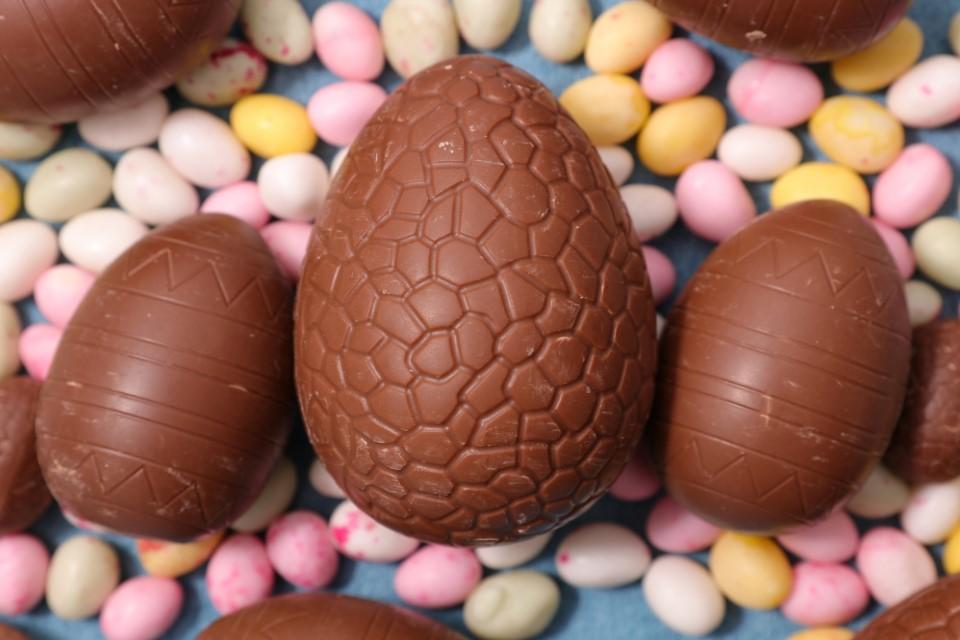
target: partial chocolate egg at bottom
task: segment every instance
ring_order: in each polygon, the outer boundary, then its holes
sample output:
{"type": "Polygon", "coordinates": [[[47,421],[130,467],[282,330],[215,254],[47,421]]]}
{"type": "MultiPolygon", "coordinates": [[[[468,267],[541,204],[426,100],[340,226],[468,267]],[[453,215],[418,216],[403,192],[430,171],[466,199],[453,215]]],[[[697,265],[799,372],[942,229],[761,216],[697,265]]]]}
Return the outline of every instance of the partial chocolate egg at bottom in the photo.
{"type": "Polygon", "coordinates": [[[43,513],[50,502],[51,498],[43,479],[37,459],[35,430],[34,425],[41,384],[37,381],[26,377],[17,377],[0,381],[0,535],[25,530],[43,513]]]}
{"type": "Polygon", "coordinates": [[[260,235],[240,220],[219,214],[193,216],[153,232],[126,251],[100,275],[66,328],[41,395],[37,420],[38,451],[42,470],[53,495],[65,510],[84,520],[132,536],[181,541],[224,528],[242,514],[259,493],[285,442],[294,406],[292,383],[292,291],[260,235]]]}
{"type": "Polygon", "coordinates": [[[867,47],[881,38],[903,17],[910,5],[910,0],[749,0],[650,0],[653,5],[659,8],[682,27],[726,45],[745,50],[757,56],[802,62],[816,62],[836,59],[867,47]]]}
{"type": "Polygon", "coordinates": [[[407,610],[377,602],[338,594],[300,594],[272,598],[253,605],[215,622],[199,635],[198,640],[305,640],[309,638],[322,638],[326,640],[448,640],[465,640],[462,636],[438,623],[407,610]]]}
{"type": "Polygon", "coordinates": [[[137,102],[174,83],[180,75],[203,61],[228,32],[239,11],[241,0],[210,0],[186,2],[181,0],[57,0],[34,1],[0,0],[0,120],[52,123],[75,121],[99,111],[114,110],[137,102]]]}
{"type": "Polygon", "coordinates": [[[777,531],[810,523],[824,516],[859,487],[885,451],[900,412],[908,378],[911,336],[902,284],[891,256],[867,220],[850,208],[837,202],[811,201],[765,215],[717,248],[691,279],[669,317],[662,341],[656,404],[650,430],[654,452],[671,496],[702,517],[727,529],[763,532],[777,531]]]}
{"type": "Polygon", "coordinates": [[[960,637],[960,575],[942,578],[930,586],[880,614],[865,628],[855,636],[855,640],[948,640],[960,637]]]}
{"type": "Polygon", "coordinates": [[[0,640],[29,640],[29,638],[26,634],[11,626],[0,624],[0,640]]]}
{"type": "Polygon", "coordinates": [[[466,56],[438,64],[413,77],[386,101],[354,143],[331,189],[308,251],[296,312],[297,377],[301,403],[312,442],[334,478],[357,505],[385,525],[420,539],[465,545],[496,543],[553,530],[591,505],[617,477],[638,443],[652,397],[655,360],[654,307],[644,262],[618,191],[588,138],[540,82],[508,64],[489,57],[466,56]]]}

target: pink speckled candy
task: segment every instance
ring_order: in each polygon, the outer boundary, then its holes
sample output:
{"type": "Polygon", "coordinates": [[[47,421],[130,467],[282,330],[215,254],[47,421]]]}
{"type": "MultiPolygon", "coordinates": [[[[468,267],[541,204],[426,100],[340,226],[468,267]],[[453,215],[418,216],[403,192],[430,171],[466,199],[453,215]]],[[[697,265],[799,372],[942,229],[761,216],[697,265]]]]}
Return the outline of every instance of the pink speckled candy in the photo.
{"type": "Polygon", "coordinates": [[[232,536],[222,543],[212,555],[208,564],[205,577],[208,593],[213,605],[223,616],[270,597],[274,582],[274,575],[267,552],[259,538],[249,534],[238,534],[232,536]]]}
{"type": "Polygon", "coordinates": [[[49,324],[33,324],[23,330],[20,336],[19,345],[19,351],[20,359],[29,375],[38,380],[45,380],[62,336],[62,330],[49,324]]]}
{"type": "Polygon", "coordinates": [[[714,74],[715,64],[710,54],[702,47],[691,40],[683,38],[677,38],[666,41],[655,49],[645,63],[640,78],[642,88],[646,96],[653,102],[664,103],[694,96],[705,88],[714,74]]]}
{"type": "Polygon", "coordinates": [[[379,524],[350,501],[346,500],[338,505],[330,517],[330,531],[332,543],[336,549],[345,555],[356,560],[378,563],[388,563],[397,562],[411,555],[420,545],[419,541],[401,534],[379,524]]]}
{"type": "Polygon", "coordinates": [[[319,515],[306,511],[294,511],[279,518],[270,525],[266,538],[266,551],[272,565],[278,574],[289,582],[299,587],[312,590],[326,587],[333,579],[337,573],[339,558],[330,541],[329,533],[326,521],[319,515]]]}
{"type": "Polygon", "coordinates": [[[54,326],[61,329],[65,327],[95,280],[94,276],[88,272],[72,265],[62,264],[53,267],[44,272],[37,281],[34,288],[34,297],[38,308],[42,315],[54,326]]]}
{"type": "Polygon", "coordinates": [[[856,559],[856,564],[866,583],[871,595],[884,606],[891,607],[936,581],[937,571],[934,561],[929,552],[905,533],[893,527],[879,527],[870,530],[863,537],[856,559]]]}
{"type": "Polygon", "coordinates": [[[680,177],[675,188],[677,203],[681,218],[691,232],[713,242],[722,242],[754,219],[757,214],[756,205],[740,178],[727,166],[717,160],[705,160],[696,163],[687,168],[680,177]]]}
{"type": "Polygon", "coordinates": [[[671,553],[691,553],[703,550],[711,546],[721,533],[719,528],[692,513],[667,495],[658,500],[650,512],[646,524],[646,535],[649,542],[659,550],[671,553]]]}
{"type": "Polygon", "coordinates": [[[647,500],[656,494],[661,487],[661,483],[652,465],[644,452],[638,451],[636,455],[629,461],[617,479],[609,489],[610,494],[621,501],[634,502],[647,500]]]}
{"type": "Polygon", "coordinates": [[[183,589],[177,581],[172,579],[147,576],[140,576],[122,583],[109,597],[103,607],[100,616],[100,626],[106,640],[155,640],[165,634],[179,617],[183,604],[183,589]]]}
{"type": "Polygon", "coordinates": [[[270,214],[261,198],[258,185],[252,181],[242,181],[221,188],[211,193],[203,203],[200,209],[201,213],[222,213],[241,219],[255,229],[261,229],[270,221],[270,214]]]}
{"type": "Polygon", "coordinates": [[[361,9],[346,2],[331,2],[322,6],[315,14],[313,20],[313,30],[317,53],[323,65],[340,78],[347,80],[368,81],[377,78],[382,72],[385,61],[383,48],[379,30],[374,20],[361,9]]]}
{"type": "Polygon", "coordinates": [[[307,106],[308,116],[313,127],[321,139],[330,144],[341,146],[349,145],[386,99],[386,93],[382,87],[373,83],[348,81],[332,84],[318,90],[311,98],[307,106]]]}
{"type": "Polygon", "coordinates": [[[10,616],[23,614],[33,609],[42,600],[45,591],[47,572],[50,559],[48,551],[40,540],[30,534],[11,534],[0,536],[0,608],[0,614],[10,616]]]}
{"type": "Polygon", "coordinates": [[[864,581],[858,573],[846,565],[826,563],[802,562],[794,566],[793,584],[791,591],[781,607],[781,613],[790,620],[799,624],[809,626],[823,626],[842,625],[858,617],[864,610],[869,602],[869,595],[864,581]]]}
{"type": "Polygon", "coordinates": [[[670,259],[662,251],[650,246],[643,246],[642,250],[651,284],[652,291],[655,302],[659,304],[666,300],[675,288],[677,277],[676,269],[670,259]]]}
{"type": "Polygon", "coordinates": [[[824,91],[821,81],[811,69],[804,65],[757,59],[752,59],[740,65],[733,73],[728,84],[727,93],[737,113],[750,123],[786,128],[797,126],[809,120],[824,99],[824,91]]]}
{"type": "Polygon", "coordinates": [[[907,239],[901,232],[879,220],[871,218],[874,227],[884,242],[894,261],[902,278],[907,281],[914,272],[916,265],[915,257],[907,239]]]}
{"type": "Polygon", "coordinates": [[[789,551],[803,560],[818,562],[833,563],[845,562],[856,554],[859,543],[859,535],[853,519],[843,510],[838,510],[822,521],[777,537],[778,542],[789,551]]]}
{"type": "Polygon", "coordinates": [[[918,225],[935,214],[946,201],[950,194],[953,182],[953,173],[949,162],[942,152],[928,144],[914,144],[905,148],[892,165],[879,175],[873,189],[873,207],[876,218],[896,228],[908,228],[918,225]]]}
{"type": "Polygon", "coordinates": [[[302,266],[313,225],[305,222],[287,221],[276,221],[265,226],[261,231],[261,236],[277,260],[284,273],[293,281],[298,281],[302,272],[302,266]]]}
{"type": "Polygon", "coordinates": [[[482,567],[473,550],[432,544],[421,549],[405,560],[398,568],[394,580],[394,589],[402,601],[414,606],[431,609],[439,609],[451,607],[461,604],[480,581],[482,576],[482,567]]]}

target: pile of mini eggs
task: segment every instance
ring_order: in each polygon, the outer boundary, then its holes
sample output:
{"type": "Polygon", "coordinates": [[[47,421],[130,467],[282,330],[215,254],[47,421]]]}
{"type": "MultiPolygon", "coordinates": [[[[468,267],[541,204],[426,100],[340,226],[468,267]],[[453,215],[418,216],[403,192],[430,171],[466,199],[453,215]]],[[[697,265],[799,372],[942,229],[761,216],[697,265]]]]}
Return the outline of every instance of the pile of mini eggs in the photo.
{"type": "MultiPolygon", "coordinates": [[[[518,27],[522,0],[391,0],[379,21],[347,2],[326,2],[311,18],[298,0],[244,0],[241,19],[244,38],[229,38],[172,90],[123,111],[89,117],[75,127],[86,145],[58,148],[63,128],[0,122],[0,159],[23,171],[41,157],[22,191],[16,176],[0,164],[0,379],[20,371],[44,379],[64,327],[99,272],[152,228],[203,212],[229,213],[258,229],[291,280],[297,280],[310,229],[346,149],[387,95],[378,83],[387,62],[403,78],[459,53],[461,37],[472,48],[497,51],[518,27]],[[314,56],[342,81],[317,89],[306,105],[280,95],[260,94],[273,65],[313,64],[314,56]],[[31,298],[45,321],[23,328],[15,304],[31,298]],[[329,168],[315,152],[319,143],[340,149],[329,168]]],[[[906,129],[939,128],[960,120],[960,57],[943,54],[920,60],[925,34],[906,18],[879,43],[829,65],[834,84],[849,92],[825,99],[824,81],[808,66],[753,59],[735,68],[726,96],[741,123],[729,128],[724,103],[702,93],[715,77],[715,61],[705,46],[676,34],[669,20],[642,0],[614,3],[594,20],[588,0],[535,0],[526,27],[538,55],[558,65],[583,58],[593,74],[568,86],[559,99],[593,140],[620,189],[641,242],[663,237],[679,220],[693,234],[713,243],[725,240],[759,214],[747,183],[772,183],[769,200],[774,208],[813,198],[839,199],[871,218],[903,275],[912,322],[916,327],[941,316],[941,290],[913,276],[916,268],[942,289],[960,290],[960,219],[936,215],[953,195],[953,169],[946,155],[930,144],[908,144],[906,129]],[[672,187],[629,183],[637,158],[646,172],[673,180],[672,187]],[[794,129],[805,126],[826,162],[804,162],[805,149],[794,129]],[[861,94],[886,90],[885,99],[861,94]]],[[[548,629],[563,604],[553,575],[522,568],[547,550],[551,535],[474,551],[421,543],[383,527],[345,500],[326,518],[311,510],[290,510],[298,489],[297,467],[282,458],[257,502],[227,531],[184,544],[137,540],[137,558],[143,574],[121,582],[119,553],[97,533],[73,536],[50,556],[42,540],[29,533],[0,536],[0,615],[20,617],[45,602],[56,617],[76,621],[97,615],[107,640],[159,639],[176,623],[186,602],[180,578],[203,568],[210,602],[223,615],[270,596],[279,578],[302,591],[327,588],[336,578],[342,557],[365,563],[396,563],[395,594],[410,606],[432,610],[462,606],[465,626],[480,638],[532,638],[548,629]]],[[[946,542],[941,566],[949,574],[960,572],[960,480],[912,488],[880,466],[845,509],[808,528],[773,538],[719,530],[660,493],[659,481],[641,453],[610,491],[619,502],[653,502],[641,531],[613,522],[590,522],[559,533],[554,575],[574,588],[612,589],[642,580],[647,606],[662,623],[679,634],[707,635],[721,626],[730,603],[749,609],[778,609],[791,622],[813,629],[790,636],[794,640],[837,640],[854,636],[841,627],[862,615],[872,600],[890,607],[937,580],[938,566],[928,547],[946,542]],[[862,537],[851,515],[889,525],[868,527],[862,537]],[[707,567],[690,555],[709,550],[707,567]]],[[[677,271],[666,253],[647,245],[644,250],[657,302],[667,301],[676,287],[677,271]]],[[[330,499],[344,496],[317,461],[308,474],[313,489],[330,499]]],[[[953,50],[960,54],[960,14],[948,33],[953,50]]]]}

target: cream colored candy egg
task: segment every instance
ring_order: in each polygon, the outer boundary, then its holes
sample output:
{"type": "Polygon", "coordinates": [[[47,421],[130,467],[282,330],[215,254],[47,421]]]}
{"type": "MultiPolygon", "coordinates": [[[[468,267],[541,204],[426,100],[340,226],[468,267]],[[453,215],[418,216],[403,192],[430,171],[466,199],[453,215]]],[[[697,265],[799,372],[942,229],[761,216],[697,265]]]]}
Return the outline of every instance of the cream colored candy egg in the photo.
{"type": "Polygon", "coordinates": [[[950,24],[949,33],[950,46],[956,55],[960,56],[960,10],[953,17],[950,24]]]}
{"type": "Polygon", "coordinates": [[[634,166],[634,159],[632,153],[627,149],[618,145],[612,145],[610,146],[602,146],[597,148],[600,157],[617,186],[623,185],[629,178],[633,172],[634,166]]]}
{"type": "Polygon", "coordinates": [[[520,17],[521,7],[521,0],[498,0],[494,2],[487,0],[453,0],[453,5],[459,30],[465,41],[474,48],[484,50],[496,49],[507,41],[516,27],[520,17]]]}
{"type": "Polygon", "coordinates": [[[568,62],[580,56],[586,45],[592,21],[592,13],[588,0],[537,0],[532,6],[529,23],[529,36],[534,48],[547,60],[560,63],[568,62]]]}
{"type": "Polygon", "coordinates": [[[38,167],[27,183],[25,194],[25,208],[31,217],[50,222],[63,222],[78,214],[102,206],[110,198],[113,170],[108,162],[94,152],[79,147],[60,151],[46,158],[38,167]]]}
{"type": "Polygon", "coordinates": [[[927,58],[901,76],[889,89],[887,95],[887,105],[891,112],[905,125],[917,128],[936,128],[952,123],[960,119],[960,60],[957,56],[941,54],[927,58]]]}
{"type": "Polygon", "coordinates": [[[523,640],[536,637],[548,627],[557,612],[560,602],[560,592],[554,581],[548,575],[534,571],[514,571],[492,575],[483,580],[471,593],[464,606],[464,621],[468,629],[477,637],[504,640],[523,640]]]}
{"type": "Polygon", "coordinates": [[[271,473],[266,484],[255,501],[231,526],[234,531],[249,533],[259,532],[265,529],[288,508],[293,500],[297,487],[297,471],[290,459],[284,456],[280,458],[271,473]]]}
{"type": "Polygon", "coordinates": [[[938,317],[943,307],[942,297],[937,289],[925,281],[917,280],[910,280],[904,284],[905,293],[911,326],[918,327],[932,321],[938,317]]]}
{"type": "Polygon", "coordinates": [[[777,209],[799,202],[820,199],[835,200],[851,206],[865,216],[870,214],[870,192],[862,177],[848,167],[837,164],[818,162],[810,162],[801,164],[782,175],[774,182],[770,197],[773,208],[777,209]]]}
{"type": "Polygon", "coordinates": [[[15,161],[31,160],[46,154],[56,146],[62,134],[62,127],[58,125],[30,124],[0,121],[0,159],[15,161]]]}
{"type": "Polygon", "coordinates": [[[80,620],[96,614],[119,582],[120,572],[119,558],[111,546],[97,538],[86,536],[75,536],[58,547],[51,558],[46,585],[46,603],[57,617],[68,620],[80,620]]]}
{"type": "Polygon", "coordinates": [[[908,18],[903,18],[886,36],[867,48],[838,59],[832,62],[831,67],[832,76],[840,87],[849,91],[870,92],[885,88],[914,65],[920,57],[924,42],[923,32],[917,23],[908,18]]]}
{"type": "Polygon", "coordinates": [[[220,107],[232,105],[242,97],[258,91],[267,79],[268,67],[265,57],[248,43],[232,38],[226,38],[211,54],[207,61],[182,76],[176,84],[179,93],[187,100],[198,105],[210,107],[220,107]]]}
{"type": "Polygon", "coordinates": [[[311,486],[320,494],[327,497],[338,499],[342,499],[346,497],[343,491],[336,482],[336,481],[326,468],[323,463],[319,458],[315,458],[310,468],[308,476],[311,486]]]}
{"type": "Polygon", "coordinates": [[[499,570],[520,566],[535,559],[546,547],[552,537],[552,533],[549,532],[518,541],[477,548],[476,553],[479,560],[487,568],[499,570]]]}
{"type": "Polygon", "coordinates": [[[706,96],[698,96],[663,105],[654,111],[638,139],[638,153],[643,164],[653,173],[664,176],[678,176],[689,166],[712,155],[725,131],[726,114],[722,104],[714,98],[706,96]]]}
{"type": "Polygon", "coordinates": [[[792,571],[788,558],[781,548],[771,539],[763,536],[745,534],[729,531],[722,534],[713,545],[709,559],[710,572],[722,593],[734,603],[750,609],[771,609],[780,605],[789,594],[792,584],[792,571]]]}
{"type": "Polygon", "coordinates": [[[170,115],[163,124],[159,138],[159,149],[164,157],[178,173],[195,185],[211,189],[222,187],[244,180],[250,172],[251,159],[248,151],[225,121],[209,112],[198,109],[189,108],[179,110],[170,115]]]}
{"type": "Polygon", "coordinates": [[[119,209],[98,209],[78,215],[66,223],[61,230],[59,236],[60,249],[66,258],[75,265],[93,273],[99,273],[123,252],[147,233],[148,229],[144,223],[119,209]]]}
{"type": "Polygon", "coordinates": [[[913,235],[912,244],[919,268],[929,277],[937,283],[954,290],[960,290],[960,220],[954,218],[938,217],[929,220],[920,226],[913,235]]]}
{"type": "Polygon", "coordinates": [[[113,189],[115,198],[122,208],[141,221],[151,225],[167,224],[196,213],[199,207],[199,197],[196,191],[164,158],[160,153],[151,148],[138,148],[126,152],[116,166],[113,189]]]}
{"type": "Polygon", "coordinates": [[[299,64],[309,59],[314,51],[314,42],[310,21],[302,4],[297,0],[244,0],[240,16],[240,22],[247,37],[256,49],[273,62],[289,65],[299,64]]]}
{"type": "Polygon", "coordinates": [[[57,236],[54,230],[46,223],[25,219],[18,219],[0,225],[0,301],[11,302],[18,301],[29,296],[39,276],[55,264],[58,256],[57,236]]]}
{"type": "Polygon", "coordinates": [[[16,309],[10,303],[0,302],[0,381],[15,374],[20,366],[18,351],[19,339],[22,327],[16,309]]]}
{"type": "Polygon", "coordinates": [[[643,0],[627,0],[612,7],[601,14],[594,23],[589,33],[585,53],[585,61],[588,67],[597,73],[630,73],[638,69],[656,48],[670,37],[672,30],[672,24],[662,12],[643,0]]]}
{"type": "Polygon", "coordinates": [[[729,129],[720,140],[717,152],[719,160],[730,168],[741,178],[748,181],[769,181],[775,179],[800,163],[803,156],[803,148],[798,138],[788,130],[761,125],[743,124],[729,129]]]}
{"type": "Polygon", "coordinates": [[[636,80],[629,76],[617,74],[603,74],[586,77],[570,85],[560,96],[560,103],[569,112],[595,145],[608,145],[621,143],[636,135],[650,115],[650,104],[636,80]]]}
{"type": "Polygon", "coordinates": [[[157,140],[162,126],[169,113],[169,103],[164,94],[158,93],[137,104],[120,110],[96,114],[78,122],[78,130],[82,138],[91,145],[106,151],[124,151],[135,147],[151,145],[157,140]]]}
{"type": "Polygon", "coordinates": [[[707,635],[722,624],[726,608],[724,598],[707,570],[695,560],[683,556],[664,555],[655,559],[649,568],[642,584],[644,596],[649,607],[661,622],[678,633],[689,635],[707,635]]]}
{"type": "Polygon", "coordinates": [[[819,147],[831,160],[849,167],[864,175],[878,173],[892,164],[903,149],[905,137],[903,126],[885,107],[869,98],[853,96],[838,96],[826,100],[814,114],[809,125],[810,134],[819,147]]]}
{"type": "Polygon", "coordinates": [[[380,25],[387,59],[397,73],[406,78],[436,63],[456,56],[459,49],[459,38],[453,9],[448,0],[391,0],[382,14],[380,25]]]}
{"type": "Polygon", "coordinates": [[[896,515],[902,511],[910,497],[909,487],[882,464],[878,464],[857,493],[852,496],[846,505],[846,509],[851,513],[862,518],[875,519],[887,518],[896,515]]]}
{"type": "Polygon", "coordinates": [[[665,233],[675,224],[679,214],[676,199],[671,191],[660,186],[647,184],[632,184],[621,187],[620,194],[625,204],[632,223],[633,232],[638,241],[646,242],[665,233]]]}

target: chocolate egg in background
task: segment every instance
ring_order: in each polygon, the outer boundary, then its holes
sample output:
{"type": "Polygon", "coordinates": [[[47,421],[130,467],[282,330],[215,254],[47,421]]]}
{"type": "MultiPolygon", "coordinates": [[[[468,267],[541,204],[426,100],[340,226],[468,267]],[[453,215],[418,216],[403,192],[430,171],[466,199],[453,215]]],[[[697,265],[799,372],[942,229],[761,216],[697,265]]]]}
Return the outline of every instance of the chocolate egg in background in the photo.
{"type": "Polygon", "coordinates": [[[855,636],[855,640],[918,640],[949,639],[958,637],[960,626],[960,576],[945,577],[880,614],[855,636]]]}
{"type": "Polygon", "coordinates": [[[656,405],[650,427],[654,454],[672,496],[700,516],[727,529],[768,532],[810,523],[825,515],[858,488],[887,448],[902,405],[910,363],[911,334],[901,279],[885,245],[866,219],[844,204],[812,200],[765,215],[714,250],[688,284],[671,313],[662,339],[656,405]]]}
{"type": "Polygon", "coordinates": [[[152,232],[126,251],[99,276],[66,328],[41,394],[37,420],[37,441],[41,468],[52,493],[66,512],[126,535],[176,541],[189,539],[223,528],[241,515],[258,494],[284,445],[294,406],[292,383],[292,291],[258,232],[236,218],[207,214],[194,216],[152,232]]]}
{"type": "Polygon", "coordinates": [[[867,47],[889,32],[905,14],[910,5],[909,0],[772,0],[649,0],[684,28],[727,45],[747,51],[757,56],[804,62],[817,62],[835,59],[867,47]]]}
{"type": "Polygon", "coordinates": [[[506,63],[484,56],[465,56],[433,66],[415,76],[391,96],[352,145],[313,234],[298,295],[295,340],[300,401],[313,444],[338,483],[359,507],[390,528],[425,540],[466,545],[497,543],[543,532],[565,523],[593,503],[617,477],[639,440],[651,403],[655,362],[655,312],[644,262],[618,191],[588,138],[540,82],[506,63]]]}
{"type": "Polygon", "coordinates": [[[50,502],[51,498],[43,479],[37,459],[34,423],[41,384],[27,377],[16,377],[0,381],[0,535],[22,531],[31,525],[43,513],[50,502]]]}
{"type": "Polygon", "coordinates": [[[133,104],[174,83],[181,74],[203,61],[228,32],[239,11],[241,0],[48,0],[42,1],[0,0],[0,120],[51,123],[75,121],[99,111],[109,111],[133,104]]]}

